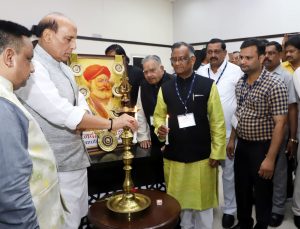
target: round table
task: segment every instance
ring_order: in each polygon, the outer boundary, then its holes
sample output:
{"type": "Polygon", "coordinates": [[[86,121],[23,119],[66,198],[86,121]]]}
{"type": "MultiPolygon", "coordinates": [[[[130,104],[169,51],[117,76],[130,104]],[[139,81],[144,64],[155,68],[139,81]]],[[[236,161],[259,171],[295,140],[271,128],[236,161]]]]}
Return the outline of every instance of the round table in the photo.
{"type": "Polygon", "coordinates": [[[128,221],[128,214],[117,213],[113,212],[106,207],[106,200],[100,200],[96,202],[90,207],[88,215],[89,222],[96,228],[101,229],[145,229],[149,228],[154,229],[171,229],[175,228],[178,222],[181,209],[178,201],[169,195],[163,192],[155,190],[140,190],[136,191],[147,196],[151,199],[151,205],[145,210],[141,212],[131,214],[131,219],[132,220],[128,221]]]}

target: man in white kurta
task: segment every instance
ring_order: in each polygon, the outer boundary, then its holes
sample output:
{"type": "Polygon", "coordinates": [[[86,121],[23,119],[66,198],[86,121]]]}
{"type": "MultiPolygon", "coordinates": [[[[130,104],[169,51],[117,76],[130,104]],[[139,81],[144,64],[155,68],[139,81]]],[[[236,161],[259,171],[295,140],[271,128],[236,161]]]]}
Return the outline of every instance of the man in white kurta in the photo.
{"type": "MultiPolygon", "coordinates": [[[[204,66],[197,71],[197,75],[198,74],[214,80],[217,86],[221,101],[224,114],[225,121],[226,127],[226,143],[228,143],[231,131],[231,120],[237,106],[236,102],[235,89],[236,84],[242,75],[243,74],[239,66],[236,65],[229,62],[225,58],[227,54],[226,47],[224,41],[217,39],[213,39],[207,43],[207,56],[210,63],[204,66]]],[[[229,228],[233,226],[234,222],[234,216],[236,213],[235,186],[234,185],[234,161],[230,154],[224,161],[221,161],[222,171],[223,191],[224,201],[224,205],[222,208],[223,213],[222,222],[222,226],[225,228],[229,228]]]]}

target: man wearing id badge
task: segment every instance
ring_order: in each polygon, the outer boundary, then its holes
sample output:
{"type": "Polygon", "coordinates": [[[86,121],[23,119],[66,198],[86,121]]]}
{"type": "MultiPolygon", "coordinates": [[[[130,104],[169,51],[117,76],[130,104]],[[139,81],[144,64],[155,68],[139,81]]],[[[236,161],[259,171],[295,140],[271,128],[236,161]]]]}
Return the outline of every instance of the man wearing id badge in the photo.
{"type": "Polygon", "coordinates": [[[287,120],[288,104],[287,89],[283,81],[274,76],[263,67],[263,63],[265,58],[265,46],[259,39],[248,39],[242,43],[241,48],[240,57],[241,69],[245,74],[238,82],[236,86],[237,109],[232,119],[233,126],[228,146],[230,153],[234,153],[234,144],[235,136],[237,136],[237,142],[234,165],[236,200],[237,206],[237,216],[239,223],[233,228],[238,229],[252,229],[254,222],[252,218],[252,205],[255,204],[256,218],[256,222],[255,229],[267,229],[270,221],[272,206],[272,191],[273,185],[272,181],[277,155],[280,149],[284,134],[287,120]],[[251,198],[255,195],[255,199],[251,198]]]}
{"type": "MultiPolygon", "coordinates": [[[[217,86],[223,108],[226,127],[226,144],[229,140],[231,129],[231,120],[236,108],[235,85],[243,74],[239,66],[231,63],[226,60],[227,51],[225,41],[215,38],[209,41],[207,45],[207,55],[210,63],[197,71],[198,74],[214,80],[217,86]]],[[[236,212],[235,188],[234,183],[234,159],[232,155],[227,155],[225,161],[221,161],[222,173],[224,204],[222,207],[223,214],[222,223],[223,228],[231,228],[234,224],[234,216],[236,212]]]]}
{"type": "Polygon", "coordinates": [[[154,121],[155,131],[161,141],[166,140],[166,147],[163,153],[164,161],[164,171],[167,193],[177,199],[181,206],[181,228],[191,228],[212,229],[213,223],[213,208],[218,206],[218,168],[219,160],[225,160],[226,134],[224,116],[220,99],[216,85],[213,80],[198,75],[193,72],[193,66],[196,60],[193,47],[183,42],[179,42],[172,45],[171,62],[175,72],[175,77],[167,82],[163,84],[159,92],[156,107],[154,113],[154,121]]]}

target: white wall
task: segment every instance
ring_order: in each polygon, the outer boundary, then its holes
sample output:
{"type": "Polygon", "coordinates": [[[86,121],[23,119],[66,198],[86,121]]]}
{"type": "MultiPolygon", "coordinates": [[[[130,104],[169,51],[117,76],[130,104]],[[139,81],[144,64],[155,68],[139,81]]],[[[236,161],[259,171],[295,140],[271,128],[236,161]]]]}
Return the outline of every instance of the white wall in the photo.
{"type": "MultiPolygon", "coordinates": [[[[242,42],[228,42],[227,44],[226,42],[226,47],[228,52],[231,53],[235,51],[239,51],[240,49],[240,45],[241,47],[242,42]]],[[[281,45],[282,41],[282,38],[271,38],[266,40],[271,41],[276,41],[280,43],[281,45]]]]}
{"type": "MultiPolygon", "coordinates": [[[[130,59],[131,64],[132,62],[132,58],[133,56],[144,57],[148,55],[154,54],[160,56],[160,57],[165,68],[169,73],[173,72],[169,59],[171,54],[171,49],[169,48],[158,47],[150,46],[146,46],[127,44],[121,44],[121,46],[125,49],[127,54],[130,59]]],[[[77,50],[81,50],[77,53],[86,54],[100,54],[104,55],[104,52],[107,47],[113,43],[105,42],[93,41],[81,40],[77,40],[77,50]]]]}
{"type": "Polygon", "coordinates": [[[300,0],[289,0],[285,1],[279,0],[178,0],[174,3],[173,12],[174,34],[174,41],[182,40],[193,43],[204,42],[216,37],[223,39],[227,39],[258,36],[263,35],[279,34],[289,32],[295,32],[299,31],[299,18],[300,0]]]}
{"type": "MultiPolygon", "coordinates": [[[[164,44],[170,45],[175,41],[184,41],[194,43],[207,41],[214,37],[225,39],[274,34],[299,31],[297,14],[300,8],[300,0],[290,0],[283,2],[279,0],[178,0],[91,0],[84,1],[80,0],[25,0],[0,0],[1,10],[1,19],[12,20],[20,23],[28,27],[38,22],[47,13],[55,11],[61,12],[73,19],[78,26],[78,35],[87,36],[100,35],[104,38],[164,44]]],[[[161,47],[121,44],[125,49],[129,57],[136,56],[144,56],[148,54],[156,54],[160,56],[167,70],[172,71],[169,59],[170,55],[170,49],[161,47]]],[[[78,40],[77,53],[96,54],[103,54],[106,47],[112,43],[78,40]]],[[[227,43],[229,53],[238,50],[241,42],[227,43]]]]}
{"type": "MultiPolygon", "coordinates": [[[[0,19],[11,20],[24,25],[29,28],[34,24],[37,24],[42,17],[51,12],[60,12],[65,14],[73,20],[78,25],[78,35],[87,36],[100,35],[104,38],[164,44],[171,45],[173,41],[172,3],[167,0],[88,0],[84,1],[80,0],[28,0],[24,1],[20,0],[0,0],[1,11],[0,19]]],[[[156,54],[161,57],[163,62],[168,70],[172,70],[169,62],[170,52],[170,48],[164,48],[148,46],[132,45],[121,44],[125,49],[129,57],[137,55],[142,56],[149,54],[156,54]]],[[[103,54],[105,48],[112,43],[78,40],[77,53],[96,54],[103,54]]]]}

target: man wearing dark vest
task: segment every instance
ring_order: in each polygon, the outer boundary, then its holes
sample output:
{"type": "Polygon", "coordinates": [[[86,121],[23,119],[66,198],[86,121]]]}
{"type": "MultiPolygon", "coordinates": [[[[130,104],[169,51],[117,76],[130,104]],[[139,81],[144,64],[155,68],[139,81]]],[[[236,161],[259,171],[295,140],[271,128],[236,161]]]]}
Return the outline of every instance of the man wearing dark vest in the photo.
{"type": "Polygon", "coordinates": [[[166,146],[163,154],[164,160],[164,173],[166,184],[168,194],[176,198],[179,202],[182,208],[181,217],[181,228],[192,228],[211,229],[213,225],[213,208],[218,206],[218,168],[219,160],[225,160],[226,134],[224,116],[217,88],[213,80],[198,75],[193,72],[193,66],[195,62],[194,48],[185,42],[179,42],[172,45],[171,63],[176,74],[174,78],[163,84],[158,94],[157,104],[154,113],[154,121],[155,131],[161,141],[166,140],[166,146]]]}
{"type": "Polygon", "coordinates": [[[160,149],[164,144],[159,141],[155,133],[154,134],[153,117],[154,109],[156,105],[158,92],[161,85],[171,79],[172,75],[169,74],[165,71],[163,66],[159,57],[155,55],[149,55],[142,60],[143,70],[145,78],[146,79],[142,80],[138,95],[137,105],[139,109],[138,114],[138,122],[139,126],[137,134],[137,139],[141,147],[146,149],[152,146],[152,150],[156,151],[160,149]]]}

